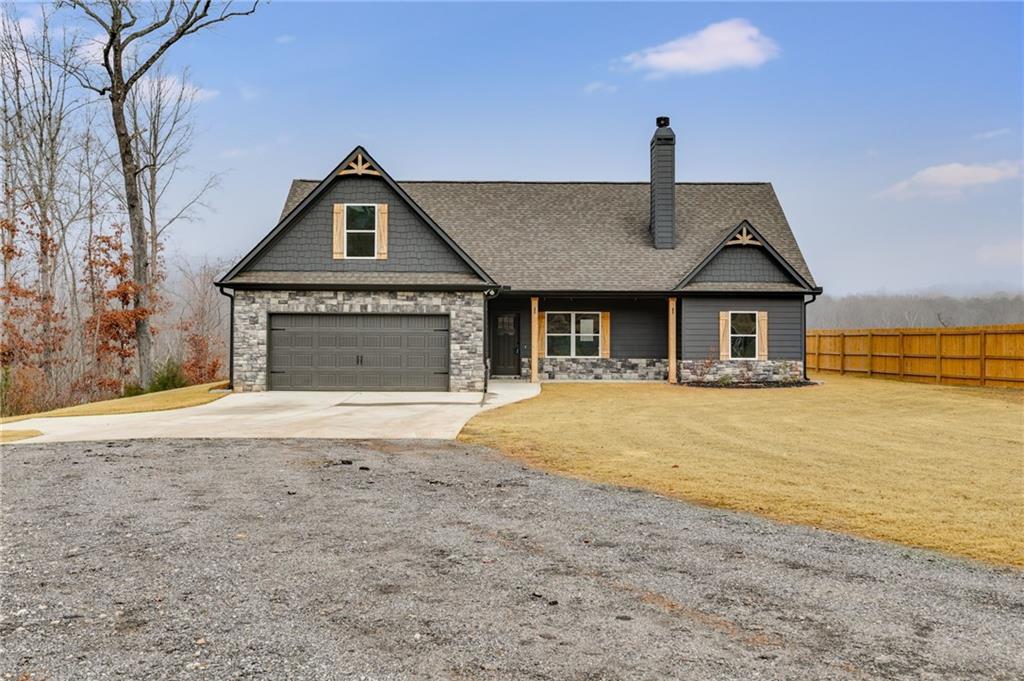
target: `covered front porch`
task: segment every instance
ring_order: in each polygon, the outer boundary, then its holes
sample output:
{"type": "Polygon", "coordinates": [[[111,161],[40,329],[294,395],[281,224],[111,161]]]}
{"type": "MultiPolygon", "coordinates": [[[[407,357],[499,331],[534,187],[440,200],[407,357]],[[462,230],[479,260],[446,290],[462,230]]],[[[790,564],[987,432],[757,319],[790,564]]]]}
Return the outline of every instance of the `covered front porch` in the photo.
{"type": "Polygon", "coordinates": [[[513,378],[535,382],[546,380],[643,380],[676,382],[678,346],[677,300],[675,296],[619,294],[557,294],[548,295],[502,294],[488,301],[487,320],[487,352],[490,378],[513,378]]]}

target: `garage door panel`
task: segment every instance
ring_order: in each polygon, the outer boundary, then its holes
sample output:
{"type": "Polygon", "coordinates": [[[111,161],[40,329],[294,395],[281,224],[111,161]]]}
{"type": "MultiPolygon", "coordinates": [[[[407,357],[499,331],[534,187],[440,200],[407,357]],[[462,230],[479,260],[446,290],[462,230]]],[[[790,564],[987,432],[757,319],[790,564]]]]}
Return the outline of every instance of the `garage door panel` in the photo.
{"type": "Polygon", "coordinates": [[[270,319],[269,388],[278,390],[447,390],[449,354],[448,316],[348,314],[274,314],[270,319]]]}

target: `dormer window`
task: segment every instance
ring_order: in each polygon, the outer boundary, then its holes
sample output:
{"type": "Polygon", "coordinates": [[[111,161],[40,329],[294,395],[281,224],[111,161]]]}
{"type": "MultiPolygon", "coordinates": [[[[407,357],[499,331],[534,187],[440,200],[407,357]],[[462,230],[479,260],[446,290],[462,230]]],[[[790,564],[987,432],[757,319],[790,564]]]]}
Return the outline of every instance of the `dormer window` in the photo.
{"type": "Polygon", "coordinates": [[[334,205],[334,234],[333,255],[334,259],[387,259],[387,231],[388,215],[387,204],[371,204],[352,203],[334,205]]]}
{"type": "Polygon", "coordinates": [[[377,222],[377,212],[375,204],[346,204],[345,217],[345,258],[376,258],[377,222]]]}

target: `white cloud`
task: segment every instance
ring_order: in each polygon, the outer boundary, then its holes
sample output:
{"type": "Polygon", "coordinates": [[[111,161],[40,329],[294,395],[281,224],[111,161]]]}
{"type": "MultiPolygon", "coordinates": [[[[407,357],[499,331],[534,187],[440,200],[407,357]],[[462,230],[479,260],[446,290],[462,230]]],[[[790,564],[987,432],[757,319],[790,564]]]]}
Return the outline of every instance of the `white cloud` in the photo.
{"type": "Polygon", "coordinates": [[[1019,265],[1024,264],[1024,239],[1012,238],[1005,241],[981,245],[975,252],[977,262],[984,265],[1000,266],[1005,265],[1019,265]]]}
{"type": "Polygon", "coordinates": [[[247,85],[239,85],[238,91],[241,98],[246,101],[251,101],[259,99],[264,95],[263,91],[255,87],[247,85]]]}
{"type": "Polygon", "coordinates": [[[745,19],[737,18],[712,24],[699,31],[660,45],[630,54],[623,58],[627,65],[634,69],[647,71],[650,77],[659,77],[671,74],[701,74],[735,68],[755,68],[778,56],[780,49],[774,41],[745,19]]]}
{"type": "Polygon", "coordinates": [[[296,37],[290,34],[284,34],[277,36],[274,40],[275,43],[283,45],[285,44],[289,44],[295,41],[296,37]]]}
{"type": "Polygon", "coordinates": [[[602,81],[593,81],[584,86],[583,91],[586,94],[613,94],[618,91],[618,86],[613,84],[602,81]]]}
{"type": "Polygon", "coordinates": [[[33,17],[22,17],[17,19],[17,26],[20,34],[26,38],[34,36],[38,30],[38,21],[33,17]]]}
{"type": "Polygon", "coordinates": [[[971,137],[977,140],[986,140],[1002,136],[1010,133],[1011,132],[1009,128],[1001,128],[977,133],[971,137]]]}
{"type": "Polygon", "coordinates": [[[77,51],[80,58],[86,62],[94,65],[103,63],[103,50],[108,40],[108,36],[104,34],[98,34],[94,36],[83,38],[77,47],[77,51]]]}
{"type": "Polygon", "coordinates": [[[974,164],[952,163],[928,167],[916,173],[908,179],[899,182],[880,193],[879,197],[900,199],[918,197],[947,198],[959,198],[966,189],[1014,179],[1020,177],[1021,169],[1021,161],[1000,161],[990,164],[974,164]]]}
{"type": "Polygon", "coordinates": [[[217,90],[202,88],[190,83],[182,81],[178,76],[170,75],[165,75],[157,77],[142,77],[135,86],[143,97],[161,96],[170,99],[176,98],[182,91],[192,97],[193,101],[197,103],[211,100],[221,94],[217,90]]]}

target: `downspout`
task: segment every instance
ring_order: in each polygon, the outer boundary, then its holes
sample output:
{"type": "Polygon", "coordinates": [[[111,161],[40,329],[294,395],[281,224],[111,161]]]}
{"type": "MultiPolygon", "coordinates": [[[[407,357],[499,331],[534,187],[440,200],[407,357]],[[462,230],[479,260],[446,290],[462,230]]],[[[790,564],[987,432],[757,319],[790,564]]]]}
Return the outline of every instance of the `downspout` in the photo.
{"type": "Polygon", "coordinates": [[[820,293],[812,293],[809,300],[804,300],[804,308],[801,323],[801,337],[803,376],[805,381],[810,381],[807,372],[807,353],[806,342],[807,330],[806,325],[807,305],[815,301],[820,293]]]}
{"type": "Polygon", "coordinates": [[[234,310],[235,298],[233,290],[229,295],[223,287],[218,287],[219,292],[230,299],[229,339],[229,376],[228,389],[233,391],[234,387],[233,381],[234,371],[234,310]]]}

